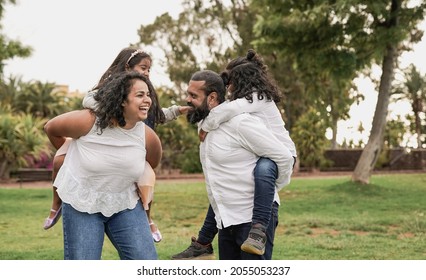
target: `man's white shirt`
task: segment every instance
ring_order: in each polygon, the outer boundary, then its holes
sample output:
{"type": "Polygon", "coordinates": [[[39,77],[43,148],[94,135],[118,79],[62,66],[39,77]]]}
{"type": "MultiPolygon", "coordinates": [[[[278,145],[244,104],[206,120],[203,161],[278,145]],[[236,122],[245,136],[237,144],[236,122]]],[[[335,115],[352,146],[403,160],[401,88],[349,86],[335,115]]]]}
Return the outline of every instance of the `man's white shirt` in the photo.
{"type": "Polygon", "coordinates": [[[277,139],[258,117],[245,113],[234,117],[230,120],[220,125],[218,129],[209,132],[206,138],[200,145],[200,157],[206,181],[206,188],[210,203],[214,211],[218,228],[251,222],[252,218],[254,191],[254,180],[253,171],[259,157],[266,157],[274,161],[278,167],[278,182],[275,195],[275,201],[279,202],[277,188],[289,184],[294,160],[292,154],[284,144],[277,139]]]}

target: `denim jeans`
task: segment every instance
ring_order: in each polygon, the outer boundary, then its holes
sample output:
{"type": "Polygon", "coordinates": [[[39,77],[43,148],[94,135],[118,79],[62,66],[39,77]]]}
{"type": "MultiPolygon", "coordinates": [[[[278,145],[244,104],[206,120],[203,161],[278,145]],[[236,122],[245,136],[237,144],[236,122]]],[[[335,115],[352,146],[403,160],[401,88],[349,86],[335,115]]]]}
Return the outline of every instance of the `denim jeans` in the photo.
{"type": "Polygon", "coordinates": [[[69,204],[63,202],[63,214],[64,254],[64,259],[69,260],[97,260],[101,259],[104,237],[105,233],[117,250],[121,259],[157,259],[157,252],[154,244],[146,214],[139,199],[138,203],[134,209],[126,209],[115,214],[110,217],[106,217],[100,213],[89,214],[85,212],[80,212],[75,209],[69,204]]]}
{"type": "Polygon", "coordinates": [[[276,227],[278,226],[278,205],[275,201],[272,206],[272,211],[271,211],[269,224],[266,230],[267,240],[264,255],[260,255],[250,254],[243,251],[240,248],[242,244],[247,238],[252,224],[250,223],[246,223],[238,225],[229,226],[229,227],[219,230],[219,238],[218,242],[219,254],[219,260],[271,260],[273,251],[273,245],[276,227]]]}
{"type": "Polygon", "coordinates": [[[215,218],[215,214],[210,204],[203,224],[199,232],[197,241],[202,244],[205,245],[213,242],[214,238],[218,232],[218,230],[215,218]]]}
{"type": "Polygon", "coordinates": [[[268,225],[270,220],[273,201],[274,201],[275,189],[275,182],[278,175],[278,168],[275,162],[267,158],[261,157],[257,162],[254,172],[255,191],[254,192],[254,204],[252,220],[252,224],[260,223],[266,228],[268,225]]]}
{"type": "MultiPolygon", "coordinates": [[[[278,168],[274,161],[273,161],[268,158],[261,157],[257,162],[254,171],[254,181],[255,185],[254,198],[254,204],[252,220],[252,224],[258,223],[262,224],[266,228],[270,221],[271,212],[275,191],[275,182],[278,175],[278,168]]],[[[218,231],[216,224],[214,211],[210,205],[198,236],[198,242],[202,244],[207,244],[212,243],[214,238],[218,231]]]]}

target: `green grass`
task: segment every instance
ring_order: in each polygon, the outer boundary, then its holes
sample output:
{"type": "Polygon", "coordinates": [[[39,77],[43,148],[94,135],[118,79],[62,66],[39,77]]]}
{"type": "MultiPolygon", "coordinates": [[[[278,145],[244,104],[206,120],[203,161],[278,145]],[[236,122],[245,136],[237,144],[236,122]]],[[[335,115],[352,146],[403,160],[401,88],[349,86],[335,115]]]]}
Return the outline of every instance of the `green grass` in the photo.
{"type": "MultiPolygon", "coordinates": [[[[294,178],[290,186],[281,191],[280,220],[276,235],[273,259],[304,260],[392,260],[426,260],[426,174],[388,175],[373,175],[370,185],[360,185],[350,182],[350,177],[316,178],[294,178]]],[[[8,189],[2,188],[0,192],[0,259],[17,260],[62,259],[63,255],[61,222],[47,232],[41,228],[51,202],[51,189],[8,189]]],[[[184,249],[189,245],[191,236],[197,234],[204,218],[208,203],[203,183],[182,183],[162,181],[157,184],[153,209],[153,218],[159,226],[164,239],[156,245],[160,259],[170,259],[170,256],[184,249]]],[[[117,259],[117,253],[106,238],[103,259],[117,259]]],[[[213,245],[217,253],[217,240],[213,245]]]]}

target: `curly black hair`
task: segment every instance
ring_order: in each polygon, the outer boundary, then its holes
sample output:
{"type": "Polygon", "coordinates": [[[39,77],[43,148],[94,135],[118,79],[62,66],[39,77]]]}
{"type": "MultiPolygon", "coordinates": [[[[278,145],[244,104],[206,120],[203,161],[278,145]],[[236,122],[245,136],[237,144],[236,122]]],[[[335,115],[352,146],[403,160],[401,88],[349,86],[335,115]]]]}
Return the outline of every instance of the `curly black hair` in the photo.
{"type": "Polygon", "coordinates": [[[150,94],[154,89],[149,79],[145,76],[135,71],[125,71],[111,76],[109,80],[101,86],[94,96],[94,99],[98,102],[97,109],[94,111],[97,118],[96,124],[99,129],[101,134],[106,127],[112,127],[116,125],[123,127],[126,125],[122,103],[127,100],[129,94],[132,86],[136,78],[143,81],[147,84],[150,94]]]}
{"type": "Polygon", "coordinates": [[[253,102],[253,93],[258,92],[258,99],[261,100],[266,97],[268,100],[272,100],[277,103],[281,98],[281,94],[278,87],[273,80],[268,74],[268,70],[262,59],[254,50],[249,49],[245,57],[239,57],[228,63],[225,71],[220,74],[226,85],[232,84],[233,90],[231,97],[231,101],[240,98],[246,98],[249,102],[253,102]]]}

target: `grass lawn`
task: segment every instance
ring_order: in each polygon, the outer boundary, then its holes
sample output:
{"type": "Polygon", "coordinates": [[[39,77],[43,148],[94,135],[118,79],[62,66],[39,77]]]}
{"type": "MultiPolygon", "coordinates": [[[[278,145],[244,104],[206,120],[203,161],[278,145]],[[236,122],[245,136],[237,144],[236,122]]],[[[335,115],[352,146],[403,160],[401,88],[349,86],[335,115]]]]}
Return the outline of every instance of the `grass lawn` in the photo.
{"type": "MultiPolygon", "coordinates": [[[[309,178],[295,177],[289,186],[281,191],[280,221],[276,234],[273,259],[302,260],[426,260],[426,174],[418,174],[373,175],[370,185],[360,185],[350,182],[350,176],[344,176],[325,178],[309,178]]],[[[51,188],[0,188],[0,260],[42,260],[63,259],[63,250],[61,221],[47,232],[41,228],[51,204],[51,188]]],[[[204,218],[208,204],[206,193],[203,182],[158,181],[156,189],[152,214],[163,235],[163,240],[156,245],[160,259],[170,259],[170,256],[183,250],[189,245],[191,236],[196,236],[204,218]]],[[[106,238],[103,259],[119,259],[114,249],[106,238]]],[[[217,253],[217,239],[213,245],[217,253]]]]}

